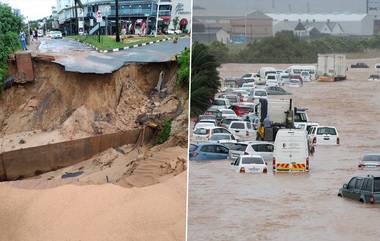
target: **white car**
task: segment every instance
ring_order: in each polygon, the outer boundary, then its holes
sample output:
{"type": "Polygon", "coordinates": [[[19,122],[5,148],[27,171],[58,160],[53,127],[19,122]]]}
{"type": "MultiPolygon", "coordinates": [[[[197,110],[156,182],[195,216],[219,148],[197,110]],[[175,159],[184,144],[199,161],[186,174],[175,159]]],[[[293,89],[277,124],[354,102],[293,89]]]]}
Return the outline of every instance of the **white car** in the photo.
{"type": "Polygon", "coordinates": [[[225,119],[235,119],[233,118],[237,119],[238,117],[234,111],[230,109],[220,109],[221,113],[222,113],[222,117],[225,119]]]}
{"type": "Polygon", "coordinates": [[[236,143],[237,141],[233,135],[229,133],[214,133],[209,137],[209,141],[221,144],[228,143],[236,143]]]}
{"type": "Polygon", "coordinates": [[[268,79],[266,82],[266,87],[279,87],[279,82],[276,80],[268,79]]]}
{"type": "Polygon", "coordinates": [[[312,141],[312,145],[314,146],[319,145],[338,145],[340,144],[340,140],[338,132],[336,128],[335,127],[325,126],[319,126],[314,128],[313,128],[312,132],[309,137],[312,141]]]}
{"type": "Polygon", "coordinates": [[[301,87],[302,85],[300,80],[298,79],[290,79],[289,83],[288,84],[289,87],[301,87]]]}
{"type": "Polygon", "coordinates": [[[266,90],[264,89],[255,89],[253,93],[253,99],[267,99],[268,95],[266,90]]]}
{"type": "Polygon", "coordinates": [[[246,82],[253,82],[257,80],[258,79],[259,79],[257,75],[259,74],[256,73],[249,73],[245,74],[240,78],[246,82]]]}
{"type": "Polygon", "coordinates": [[[372,81],[379,82],[380,80],[380,75],[370,75],[368,79],[368,81],[372,81]]]}
{"type": "Polygon", "coordinates": [[[230,103],[228,99],[224,98],[215,98],[212,104],[212,107],[216,107],[215,108],[220,110],[221,109],[228,109],[230,107],[230,103]]]}
{"type": "Polygon", "coordinates": [[[215,123],[209,122],[199,122],[194,126],[194,130],[200,129],[203,128],[207,128],[205,129],[209,128],[216,127],[215,123]]]}
{"type": "Polygon", "coordinates": [[[238,157],[235,161],[231,162],[231,165],[233,169],[237,172],[242,173],[266,173],[268,172],[268,168],[262,157],[258,155],[243,155],[238,157]]]}
{"type": "Polygon", "coordinates": [[[229,154],[229,158],[233,160],[242,155],[248,154],[251,155],[258,155],[262,157],[265,161],[272,161],[273,159],[273,155],[274,147],[273,143],[268,142],[254,141],[247,141],[245,142],[240,142],[236,143],[233,147],[230,148],[229,154]]]}
{"type": "Polygon", "coordinates": [[[232,121],[229,126],[228,130],[239,140],[254,140],[256,137],[256,132],[253,128],[251,123],[244,121],[232,121]]]}
{"type": "Polygon", "coordinates": [[[310,72],[306,71],[302,71],[301,74],[301,76],[304,82],[310,82],[311,80],[311,76],[310,72]]]}
{"type": "Polygon", "coordinates": [[[199,142],[204,141],[208,141],[211,136],[218,133],[226,134],[234,136],[235,140],[236,139],[234,135],[228,130],[226,128],[220,127],[208,127],[204,128],[199,128],[194,130],[192,136],[193,141],[199,142]]]}
{"type": "Polygon", "coordinates": [[[59,31],[51,31],[51,38],[54,39],[62,39],[63,37],[62,38],[62,33],[59,31]]]}
{"type": "Polygon", "coordinates": [[[248,89],[254,89],[256,85],[255,86],[255,82],[250,82],[246,83],[243,83],[242,88],[250,90],[248,89]]]}

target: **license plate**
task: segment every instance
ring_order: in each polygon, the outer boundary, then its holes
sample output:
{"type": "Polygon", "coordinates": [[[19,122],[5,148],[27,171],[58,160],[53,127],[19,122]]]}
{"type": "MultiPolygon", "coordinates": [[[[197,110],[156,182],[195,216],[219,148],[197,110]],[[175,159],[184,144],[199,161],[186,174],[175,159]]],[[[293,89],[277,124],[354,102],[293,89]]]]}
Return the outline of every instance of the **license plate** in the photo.
{"type": "Polygon", "coordinates": [[[257,172],[261,169],[257,168],[249,168],[249,171],[253,172],[257,172]]]}
{"type": "Polygon", "coordinates": [[[324,140],[330,140],[330,138],[326,137],[325,136],[324,140]]]}

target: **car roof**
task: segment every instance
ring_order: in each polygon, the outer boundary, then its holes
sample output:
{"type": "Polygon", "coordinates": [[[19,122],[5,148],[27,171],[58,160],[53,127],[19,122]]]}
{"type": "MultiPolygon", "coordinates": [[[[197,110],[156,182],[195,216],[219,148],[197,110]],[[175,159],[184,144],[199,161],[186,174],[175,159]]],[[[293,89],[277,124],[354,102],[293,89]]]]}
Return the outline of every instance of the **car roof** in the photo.
{"type": "Polygon", "coordinates": [[[336,129],[336,127],[332,126],[317,126],[317,128],[331,128],[336,129]]]}
{"type": "Polygon", "coordinates": [[[380,156],[380,153],[366,153],[368,154],[364,154],[364,156],[380,156]]]}
{"type": "Polygon", "coordinates": [[[253,154],[249,155],[240,155],[241,158],[245,158],[243,157],[249,158],[250,157],[263,159],[264,158],[260,155],[253,154]]]}
{"type": "Polygon", "coordinates": [[[237,143],[248,144],[272,144],[273,146],[273,143],[265,141],[242,141],[237,143]]]}

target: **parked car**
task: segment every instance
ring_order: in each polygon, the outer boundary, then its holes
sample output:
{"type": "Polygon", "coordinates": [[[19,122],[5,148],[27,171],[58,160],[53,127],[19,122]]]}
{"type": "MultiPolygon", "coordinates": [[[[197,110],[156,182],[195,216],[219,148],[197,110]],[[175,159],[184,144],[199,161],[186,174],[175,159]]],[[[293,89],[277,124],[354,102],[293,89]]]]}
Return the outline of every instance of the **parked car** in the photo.
{"type": "Polygon", "coordinates": [[[348,198],[359,201],[365,203],[372,203],[370,204],[380,203],[380,177],[377,177],[369,175],[365,177],[359,177],[361,176],[351,178],[351,179],[348,183],[343,185],[343,187],[339,189],[338,196],[348,198]]]}
{"type": "Polygon", "coordinates": [[[380,169],[380,153],[370,153],[372,154],[367,154],[363,156],[363,157],[359,162],[358,167],[361,169],[380,169]]]}
{"type": "Polygon", "coordinates": [[[233,105],[229,108],[231,109],[235,112],[237,116],[241,117],[245,115],[251,113],[249,112],[254,112],[254,109],[251,107],[247,105],[243,104],[238,104],[240,105],[233,105]]]}
{"type": "Polygon", "coordinates": [[[251,124],[245,121],[232,121],[228,129],[238,140],[254,140],[256,137],[256,132],[253,128],[251,124]]]}
{"type": "Polygon", "coordinates": [[[256,85],[255,86],[255,82],[250,82],[242,84],[242,88],[253,89],[254,89],[256,85]]]}
{"type": "Polygon", "coordinates": [[[235,137],[231,134],[227,133],[216,133],[212,135],[211,135],[209,139],[210,142],[221,143],[222,145],[225,141],[227,143],[236,142],[236,141],[235,137]]]}
{"type": "Polygon", "coordinates": [[[227,148],[221,144],[213,143],[200,143],[191,148],[193,149],[189,154],[189,160],[224,160],[228,159],[228,152],[229,152],[228,148],[227,148]]]}
{"type": "Polygon", "coordinates": [[[301,87],[302,85],[301,81],[298,79],[290,79],[289,83],[288,84],[289,87],[301,87]]]}
{"type": "Polygon", "coordinates": [[[62,39],[63,37],[62,38],[62,33],[59,31],[51,31],[51,35],[50,33],[52,39],[62,39]]]}
{"type": "Polygon", "coordinates": [[[222,96],[227,99],[228,99],[231,105],[236,104],[240,102],[240,97],[238,95],[234,94],[226,94],[222,96]]]}
{"type": "Polygon", "coordinates": [[[221,121],[221,127],[228,128],[231,122],[234,121],[238,121],[242,120],[238,117],[236,118],[226,118],[221,121]]]}
{"type": "Polygon", "coordinates": [[[244,142],[238,142],[237,145],[240,145],[238,149],[234,148],[230,149],[229,154],[229,158],[233,160],[242,155],[258,155],[262,157],[265,161],[272,161],[273,159],[273,155],[274,147],[273,143],[268,142],[254,141],[246,141],[244,142]]]}
{"type": "Polygon", "coordinates": [[[220,110],[221,109],[228,109],[230,107],[230,103],[228,99],[224,98],[215,98],[212,104],[212,108],[213,107],[220,110]]]}
{"type": "Polygon", "coordinates": [[[253,93],[253,97],[254,101],[256,99],[267,99],[267,97],[268,95],[266,90],[264,89],[255,89],[253,93]]]}
{"type": "Polygon", "coordinates": [[[269,79],[266,81],[266,87],[278,87],[279,86],[279,82],[277,80],[269,79]]]}
{"type": "Polygon", "coordinates": [[[368,79],[368,81],[380,81],[380,75],[370,75],[368,79]]]}
{"type": "Polygon", "coordinates": [[[220,109],[220,110],[222,113],[222,117],[225,118],[233,118],[237,119],[238,117],[234,111],[230,109],[220,109]]]}
{"type": "Polygon", "coordinates": [[[338,132],[336,128],[335,127],[325,126],[319,126],[314,128],[312,134],[311,132],[310,137],[312,140],[312,144],[313,146],[320,145],[338,145],[340,144],[340,140],[338,132]]]}
{"type": "Polygon", "coordinates": [[[266,173],[268,172],[268,168],[266,163],[261,156],[257,155],[243,155],[238,157],[235,161],[231,162],[231,165],[233,169],[237,172],[244,173],[266,173]]]}
{"type": "Polygon", "coordinates": [[[194,141],[198,141],[198,142],[202,141],[202,142],[206,141],[213,135],[217,133],[222,133],[226,134],[233,135],[228,129],[221,127],[206,127],[204,128],[199,128],[194,130],[192,136],[194,141]]]}
{"type": "Polygon", "coordinates": [[[266,88],[268,96],[269,95],[292,95],[291,93],[280,87],[276,86],[271,86],[266,88]]]}
{"type": "Polygon", "coordinates": [[[194,129],[194,130],[201,129],[205,129],[209,128],[216,127],[215,123],[209,122],[199,122],[195,124],[194,129]]]}
{"type": "Polygon", "coordinates": [[[369,68],[369,66],[365,63],[355,63],[357,64],[353,64],[352,63],[351,68],[369,68]]]}
{"type": "Polygon", "coordinates": [[[242,119],[245,121],[249,121],[252,125],[256,131],[259,126],[259,121],[260,121],[258,116],[254,113],[250,113],[248,114],[243,116],[242,119]]]}

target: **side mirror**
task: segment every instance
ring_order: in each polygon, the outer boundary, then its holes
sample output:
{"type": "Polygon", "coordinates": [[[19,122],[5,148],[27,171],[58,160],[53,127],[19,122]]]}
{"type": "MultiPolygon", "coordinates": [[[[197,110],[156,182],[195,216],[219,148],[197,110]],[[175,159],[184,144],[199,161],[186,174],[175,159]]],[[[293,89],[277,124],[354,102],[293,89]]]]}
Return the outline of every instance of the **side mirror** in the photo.
{"type": "Polygon", "coordinates": [[[348,189],[348,185],[346,184],[344,184],[343,187],[344,189],[348,189]]]}

